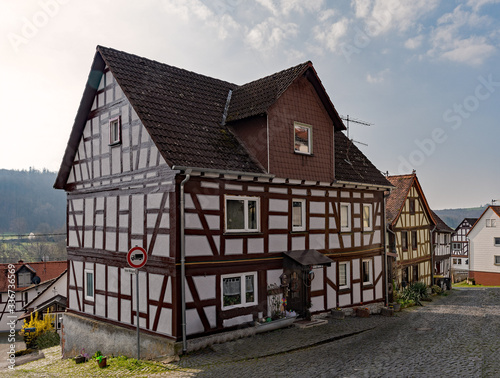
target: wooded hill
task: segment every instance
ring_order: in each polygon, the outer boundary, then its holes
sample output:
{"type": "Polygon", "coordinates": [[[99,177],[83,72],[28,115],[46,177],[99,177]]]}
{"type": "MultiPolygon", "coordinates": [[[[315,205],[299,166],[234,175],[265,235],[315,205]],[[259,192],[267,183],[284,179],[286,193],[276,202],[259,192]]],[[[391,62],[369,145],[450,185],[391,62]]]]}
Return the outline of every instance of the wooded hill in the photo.
{"type": "Polygon", "coordinates": [[[464,218],[479,218],[484,211],[488,206],[482,206],[484,207],[468,208],[449,209],[439,210],[434,210],[435,213],[450,227],[454,229],[461,223],[464,218]]]}
{"type": "Polygon", "coordinates": [[[46,170],[41,171],[33,169],[19,171],[0,169],[0,233],[8,233],[20,235],[32,233],[49,233],[64,230],[66,213],[66,199],[65,192],[61,190],[55,190],[53,186],[57,173],[46,170]]]}

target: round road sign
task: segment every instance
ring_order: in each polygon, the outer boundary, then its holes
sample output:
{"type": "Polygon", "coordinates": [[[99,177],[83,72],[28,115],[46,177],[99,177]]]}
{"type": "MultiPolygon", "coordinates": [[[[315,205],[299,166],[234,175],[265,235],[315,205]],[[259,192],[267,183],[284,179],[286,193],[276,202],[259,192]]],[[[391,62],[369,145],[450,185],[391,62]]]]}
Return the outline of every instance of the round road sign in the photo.
{"type": "Polygon", "coordinates": [[[145,249],[137,246],[131,249],[130,249],[127,255],[127,261],[129,265],[133,268],[138,269],[142,267],[146,264],[147,260],[147,253],[145,249]]]}

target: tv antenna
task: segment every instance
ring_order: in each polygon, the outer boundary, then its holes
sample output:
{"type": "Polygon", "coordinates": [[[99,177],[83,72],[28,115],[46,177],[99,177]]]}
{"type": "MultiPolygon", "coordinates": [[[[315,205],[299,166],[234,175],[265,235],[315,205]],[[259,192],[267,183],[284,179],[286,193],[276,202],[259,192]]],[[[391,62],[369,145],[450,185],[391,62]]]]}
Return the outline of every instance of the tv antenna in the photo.
{"type": "MultiPolygon", "coordinates": [[[[350,122],[351,122],[365,126],[370,126],[374,124],[364,121],[354,118],[350,118],[350,116],[348,115],[346,116],[340,115],[340,118],[345,121],[346,121],[346,130],[347,138],[350,139],[349,136],[349,128],[350,122]]],[[[353,142],[367,146],[369,146],[365,143],[354,140],[353,141],[353,142]]]]}

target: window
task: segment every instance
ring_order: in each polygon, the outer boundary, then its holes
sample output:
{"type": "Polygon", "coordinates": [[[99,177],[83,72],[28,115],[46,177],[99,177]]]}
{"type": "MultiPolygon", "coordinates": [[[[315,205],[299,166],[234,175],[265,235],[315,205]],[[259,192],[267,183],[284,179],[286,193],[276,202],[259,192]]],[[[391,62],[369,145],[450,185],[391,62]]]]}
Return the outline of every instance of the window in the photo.
{"type": "Polygon", "coordinates": [[[495,237],[494,240],[494,246],[498,246],[496,247],[500,246],[500,237],[495,237]]]}
{"type": "Polygon", "coordinates": [[[363,230],[366,231],[372,231],[373,228],[372,223],[372,205],[370,204],[364,204],[363,207],[363,230]]]}
{"type": "Polygon", "coordinates": [[[417,249],[418,243],[417,234],[418,236],[417,231],[413,231],[411,232],[412,244],[412,249],[417,249]]]}
{"type": "Polygon", "coordinates": [[[306,229],[305,222],[305,215],[306,210],[305,205],[305,199],[293,199],[292,202],[292,231],[303,231],[306,229]]]}
{"type": "Polygon", "coordinates": [[[409,199],[409,210],[410,214],[415,214],[415,199],[409,199]]]}
{"type": "Polygon", "coordinates": [[[339,263],[339,273],[338,277],[339,279],[338,281],[339,289],[344,289],[349,288],[350,278],[349,263],[347,262],[341,262],[343,263],[339,263]]]}
{"type": "Polygon", "coordinates": [[[18,287],[26,287],[31,285],[31,273],[29,272],[23,271],[25,272],[19,272],[17,276],[18,276],[18,287]]]}
{"type": "Polygon", "coordinates": [[[457,264],[460,265],[462,264],[462,259],[460,258],[457,259],[457,264]]]}
{"type": "Polygon", "coordinates": [[[85,299],[92,300],[94,300],[94,274],[93,270],[91,270],[85,269],[85,284],[84,282],[85,288],[85,299]]]}
{"type": "Polygon", "coordinates": [[[228,309],[238,307],[243,307],[257,304],[257,293],[255,285],[257,281],[257,272],[249,273],[227,275],[222,276],[222,305],[223,309],[228,309]]]}
{"type": "Polygon", "coordinates": [[[486,227],[496,227],[496,219],[486,219],[486,227]]]}
{"type": "Polygon", "coordinates": [[[453,264],[455,264],[456,266],[457,262],[457,258],[453,258],[453,264]]]}
{"type": "Polygon", "coordinates": [[[294,123],[294,151],[298,153],[307,154],[312,154],[312,126],[299,123],[294,123]]]}
{"type": "Polygon", "coordinates": [[[121,143],[121,126],[120,117],[112,118],[109,122],[109,134],[110,138],[109,143],[111,145],[116,145],[121,143]]]}
{"type": "Polygon", "coordinates": [[[444,234],[444,244],[448,244],[448,235],[446,234],[444,234]]]}
{"type": "Polygon", "coordinates": [[[419,269],[418,265],[414,265],[412,270],[413,274],[413,278],[412,282],[418,282],[419,280],[419,269]]]}
{"type": "Polygon", "coordinates": [[[350,231],[351,229],[351,217],[350,204],[341,204],[340,207],[340,211],[341,231],[350,231]]]}
{"type": "Polygon", "coordinates": [[[243,197],[235,196],[229,197],[226,197],[226,231],[233,232],[254,232],[259,230],[259,199],[255,197],[243,197]]]}
{"type": "Polygon", "coordinates": [[[500,256],[494,256],[495,261],[494,264],[496,265],[500,265],[500,256]]]}
{"type": "Polygon", "coordinates": [[[371,267],[372,265],[372,261],[370,260],[363,260],[362,265],[362,272],[363,284],[365,285],[369,285],[373,283],[372,278],[372,271],[371,267]]]}
{"type": "Polygon", "coordinates": [[[461,248],[461,243],[452,243],[452,249],[455,250],[460,250],[461,248]]]}
{"type": "Polygon", "coordinates": [[[403,251],[407,251],[408,249],[408,232],[406,231],[402,231],[401,234],[401,243],[403,251]]]}

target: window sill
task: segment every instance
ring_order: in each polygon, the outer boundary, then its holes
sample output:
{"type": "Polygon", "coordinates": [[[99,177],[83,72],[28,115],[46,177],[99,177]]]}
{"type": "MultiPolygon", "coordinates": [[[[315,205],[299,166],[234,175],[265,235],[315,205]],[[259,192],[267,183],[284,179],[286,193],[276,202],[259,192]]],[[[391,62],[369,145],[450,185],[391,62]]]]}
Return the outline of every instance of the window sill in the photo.
{"type": "Polygon", "coordinates": [[[122,143],[121,141],[117,141],[109,144],[107,145],[111,147],[117,146],[122,144],[122,143]]]}
{"type": "Polygon", "coordinates": [[[289,232],[291,233],[290,234],[298,235],[302,234],[305,235],[309,234],[309,231],[307,230],[293,230],[289,232]]]}
{"type": "Polygon", "coordinates": [[[260,231],[243,231],[227,232],[227,231],[222,234],[225,236],[241,236],[258,235],[265,235],[260,231]]]}
{"type": "Polygon", "coordinates": [[[314,154],[312,153],[308,153],[296,151],[294,151],[294,154],[305,156],[314,156],[314,154]]]}

